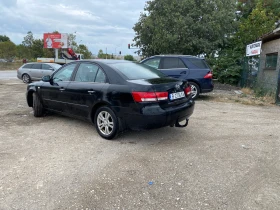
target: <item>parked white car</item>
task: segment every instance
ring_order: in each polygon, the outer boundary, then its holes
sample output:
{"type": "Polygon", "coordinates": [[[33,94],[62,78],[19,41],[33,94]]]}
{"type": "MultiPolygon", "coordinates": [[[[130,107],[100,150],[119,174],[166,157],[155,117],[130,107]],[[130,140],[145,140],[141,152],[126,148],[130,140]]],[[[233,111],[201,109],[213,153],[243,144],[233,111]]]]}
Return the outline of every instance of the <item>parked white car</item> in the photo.
{"type": "Polygon", "coordinates": [[[54,63],[26,63],[19,68],[17,72],[17,77],[25,83],[30,83],[35,80],[41,80],[42,77],[48,75],[50,75],[55,71],[61,67],[61,65],[54,63]]]}

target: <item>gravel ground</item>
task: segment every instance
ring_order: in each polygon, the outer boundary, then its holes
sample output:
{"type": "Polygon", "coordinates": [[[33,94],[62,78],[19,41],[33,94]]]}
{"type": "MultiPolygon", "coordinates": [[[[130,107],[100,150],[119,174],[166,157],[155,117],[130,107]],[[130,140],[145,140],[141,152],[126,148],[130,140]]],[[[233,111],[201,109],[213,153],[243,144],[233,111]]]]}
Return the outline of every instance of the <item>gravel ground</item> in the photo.
{"type": "MultiPolygon", "coordinates": [[[[102,139],[90,123],[56,115],[48,115],[43,118],[33,118],[32,109],[26,106],[25,95],[26,85],[18,80],[1,80],[0,85],[0,209],[35,209],[168,209],[233,209],[279,209],[280,203],[280,128],[280,106],[250,106],[230,101],[226,102],[215,102],[216,90],[209,96],[205,96],[197,100],[195,111],[190,120],[189,126],[185,128],[167,128],[138,132],[128,131],[113,141],[107,141],[102,139]]],[[[225,98],[229,97],[224,91],[225,98]]],[[[222,97],[220,92],[218,97],[222,97]]]]}

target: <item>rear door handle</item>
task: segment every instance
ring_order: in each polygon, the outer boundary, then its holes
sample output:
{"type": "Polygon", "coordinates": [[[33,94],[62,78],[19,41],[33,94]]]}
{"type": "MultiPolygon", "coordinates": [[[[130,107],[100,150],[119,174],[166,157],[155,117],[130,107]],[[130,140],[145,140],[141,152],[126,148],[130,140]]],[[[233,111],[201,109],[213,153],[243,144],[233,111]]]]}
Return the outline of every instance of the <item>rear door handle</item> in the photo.
{"type": "Polygon", "coordinates": [[[95,91],[88,91],[89,94],[91,94],[95,93],[95,91]]]}
{"type": "Polygon", "coordinates": [[[183,71],[179,74],[186,74],[186,71],[183,71]]]}

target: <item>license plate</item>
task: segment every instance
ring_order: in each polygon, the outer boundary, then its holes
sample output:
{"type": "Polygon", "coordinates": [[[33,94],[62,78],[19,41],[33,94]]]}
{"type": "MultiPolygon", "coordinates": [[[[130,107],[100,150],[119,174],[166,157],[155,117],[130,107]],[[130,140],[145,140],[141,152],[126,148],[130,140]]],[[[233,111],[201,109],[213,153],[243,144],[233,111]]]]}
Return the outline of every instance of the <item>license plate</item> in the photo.
{"type": "Polygon", "coordinates": [[[170,100],[173,100],[185,97],[185,93],[182,91],[183,92],[171,93],[169,96],[170,100]]]}

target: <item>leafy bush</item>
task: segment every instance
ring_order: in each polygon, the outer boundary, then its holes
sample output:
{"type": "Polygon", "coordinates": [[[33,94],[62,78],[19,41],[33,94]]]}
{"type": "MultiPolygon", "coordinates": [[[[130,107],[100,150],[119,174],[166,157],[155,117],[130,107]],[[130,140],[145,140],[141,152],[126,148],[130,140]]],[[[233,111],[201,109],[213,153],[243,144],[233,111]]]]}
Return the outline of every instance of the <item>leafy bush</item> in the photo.
{"type": "Polygon", "coordinates": [[[125,55],[124,58],[124,60],[133,61],[134,61],[134,59],[132,55],[125,55]]]}

